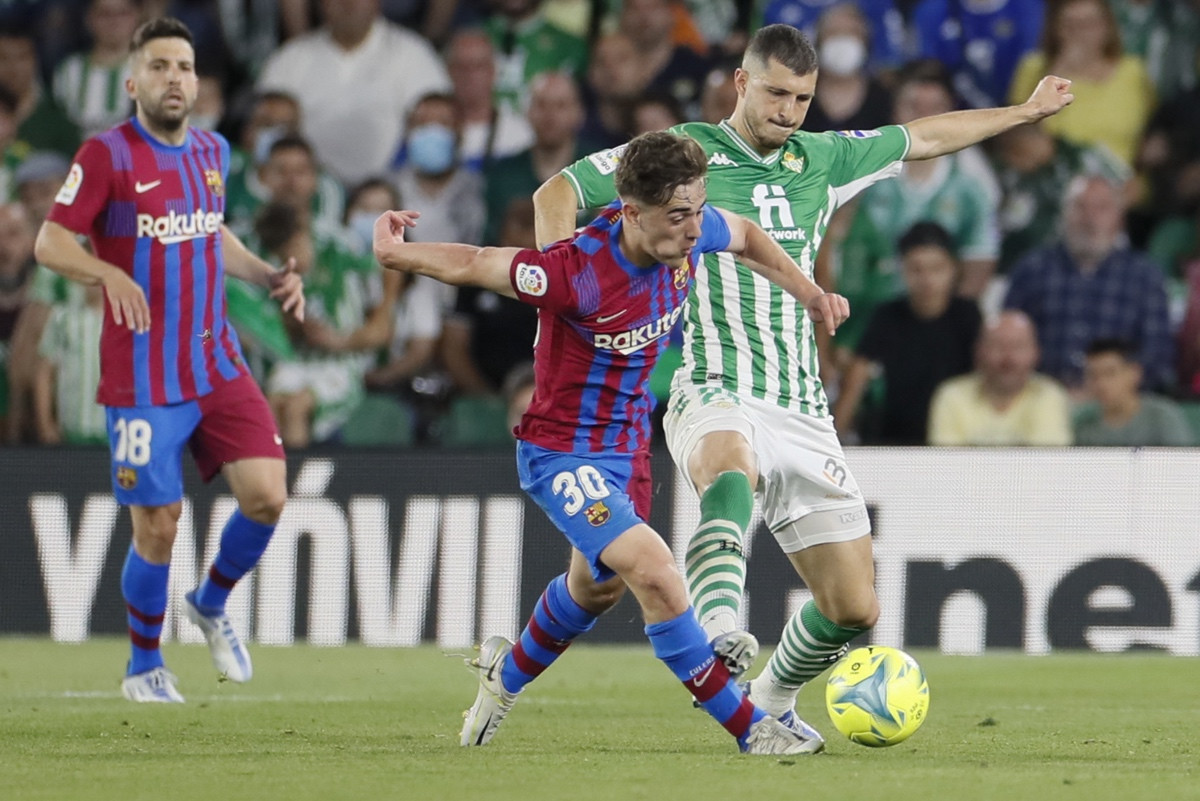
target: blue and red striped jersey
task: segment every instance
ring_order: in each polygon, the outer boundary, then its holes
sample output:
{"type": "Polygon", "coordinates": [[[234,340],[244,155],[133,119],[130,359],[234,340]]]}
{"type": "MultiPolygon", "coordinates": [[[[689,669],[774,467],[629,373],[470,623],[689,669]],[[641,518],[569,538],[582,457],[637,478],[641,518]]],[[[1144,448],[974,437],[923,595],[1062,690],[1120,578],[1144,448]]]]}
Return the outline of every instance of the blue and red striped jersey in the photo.
{"type": "Polygon", "coordinates": [[[620,251],[621,209],[618,201],[570,239],[549,246],[545,251],[521,250],[510,265],[510,280],[518,298],[539,308],[539,326],[535,349],[535,389],[533,399],[517,430],[518,438],[554,451],[632,453],[649,449],[654,400],[647,387],[651,372],[683,310],[699,254],[727,249],[731,234],[723,217],[713,208],[705,205],[700,238],[685,264],[676,269],[660,263],[643,269],[630,262],[620,251]]]}
{"type": "Polygon", "coordinates": [[[183,145],[168,146],[151,137],[135,118],[84,142],[47,218],[90,239],[95,256],[126,271],[144,291],[152,313],[149,331],[140,335],[117,323],[107,307],[101,341],[101,378],[96,400],[106,406],[167,405],[206,395],[217,384],[248,373],[237,337],[226,319],[222,238],[230,144],[219,135],[191,127],[183,145]]]}

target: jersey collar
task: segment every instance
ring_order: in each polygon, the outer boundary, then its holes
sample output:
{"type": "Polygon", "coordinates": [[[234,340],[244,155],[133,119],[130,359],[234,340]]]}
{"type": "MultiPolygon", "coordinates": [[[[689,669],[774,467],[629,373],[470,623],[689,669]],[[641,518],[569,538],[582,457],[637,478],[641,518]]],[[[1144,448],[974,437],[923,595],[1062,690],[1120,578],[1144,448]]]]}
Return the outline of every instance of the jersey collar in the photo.
{"type": "Polygon", "coordinates": [[[154,148],[169,153],[176,154],[181,153],[188,149],[192,142],[192,134],[190,126],[189,126],[186,138],[182,144],[178,145],[170,145],[159,140],[151,134],[144,128],[135,113],[131,118],[131,122],[134,128],[144,140],[154,148]]]}
{"type": "Polygon", "coordinates": [[[720,122],[719,126],[739,149],[758,163],[768,165],[776,163],[779,159],[783,149],[782,147],[764,157],[743,139],[727,118],[720,122]]]}
{"type": "Polygon", "coordinates": [[[618,219],[611,227],[608,232],[610,249],[614,260],[627,274],[633,277],[643,276],[662,266],[661,262],[647,267],[640,267],[629,260],[620,247],[620,235],[623,228],[624,219],[618,219]]]}

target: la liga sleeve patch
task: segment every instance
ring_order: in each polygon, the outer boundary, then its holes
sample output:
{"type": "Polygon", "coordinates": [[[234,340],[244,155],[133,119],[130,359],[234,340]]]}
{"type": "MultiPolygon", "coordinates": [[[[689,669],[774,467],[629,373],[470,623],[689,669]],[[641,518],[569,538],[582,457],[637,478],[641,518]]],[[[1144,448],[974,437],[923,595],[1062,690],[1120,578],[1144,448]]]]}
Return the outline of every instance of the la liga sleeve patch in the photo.
{"type": "Polygon", "coordinates": [[[548,289],[548,278],[544,269],[539,266],[522,262],[517,264],[515,271],[514,284],[518,292],[536,297],[544,296],[548,289]]]}
{"type": "Polygon", "coordinates": [[[55,198],[55,202],[64,205],[71,205],[74,201],[82,184],[84,175],[82,166],[78,163],[74,163],[71,167],[67,177],[55,198]]]}

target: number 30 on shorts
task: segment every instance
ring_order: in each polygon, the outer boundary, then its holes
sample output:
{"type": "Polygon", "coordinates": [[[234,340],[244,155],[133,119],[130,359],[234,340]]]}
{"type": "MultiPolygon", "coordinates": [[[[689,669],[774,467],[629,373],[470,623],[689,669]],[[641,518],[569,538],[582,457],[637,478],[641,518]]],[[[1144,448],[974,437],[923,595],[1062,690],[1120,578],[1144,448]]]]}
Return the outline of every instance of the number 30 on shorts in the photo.
{"type": "Polygon", "coordinates": [[[114,428],[117,435],[117,441],[114,453],[114,461],[127,463],[134,466],[144,466],[150,461],[151,453],[152,428],[149,422],[143,419],[136,419],[128,420],[121,418],[116,421],[114,428]]]}
{"type": "Polygon", "coordinates": [[[553,494],[565,497],[564,511],[569,516],[574,516],[584,507],[585,499],[598,500],[611,495],[600,472],[590,465],[585,465],[574,471],[563,471],[554,476],[552,483],[553,494]]]}

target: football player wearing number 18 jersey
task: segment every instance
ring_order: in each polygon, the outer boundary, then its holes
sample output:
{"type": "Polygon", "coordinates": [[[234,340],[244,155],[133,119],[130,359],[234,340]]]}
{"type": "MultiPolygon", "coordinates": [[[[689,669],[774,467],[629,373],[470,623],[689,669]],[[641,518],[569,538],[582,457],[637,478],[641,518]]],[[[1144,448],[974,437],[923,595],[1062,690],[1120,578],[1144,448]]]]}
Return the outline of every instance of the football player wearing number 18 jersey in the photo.
{"type": "Polygon", "coordinates": [[[108,305],[101,340],[101,378],[97,400],[107,408],[114,493],[131,511],[133,539],[120,580],[128,614],[131,655],[122,685],[123,696],[137,702],[183,702],[159,648],[168,594],[168,568],[182,506],[182,449],[188,445],[206,481],[223,472],[239,504],[223,530],[217,556],[200,586],[185,596],[183,612],[204,632],[219,674],[239,683],[251,678],[251,662],[223,609],[235,583],[257,564],[273,533],[286,496],[284,453],[269,406],[248,371],[224,308],[224,271],[269,288],[285,309],[303,318],[303,286],[291,263],[278,271],[248,252],[223,224],[229,145],[221,136],[189,127],[186,120],[198,94],[191,33],[180,21],[163,17],[140,26],[131,43],[131,75],[125,86],[137,109],[134,118],[84,143],[37,239],[38,261],[73,280],[103,286],[108,305]],[[89,236],[93,253],[82,248],[75,236],[89,236]]]}
{"type": "Polygon", "coordinates": [[[712,649],[693,612],[669,548],[647,523],[650,501],[649,451],[651,399],[647,389],[649,375],[682,309],[700,254],[724,250],[742,253],[832,330],[849,314],[845,299],[823,293],[758,225],[706,204],[705,155],[694,139],[655,132],[633,139],[615,177],[619,199],[581,232],[542,251],[404,242],[404,230],[416,221],[411,212],[389,212],[376,221],[374,253],[384,267],[425,274],[448,283],[480,286],[539,307],[534,397],[516,432],[520,483],[570,541],[573,548],[568,571],[550,582],[516,644],[498,636],[486,640],[475,662],[481,685],[460,733],[463,746],[487,744],[524,689],[630,587],[641,607],[654,651],[705,709],[750,753],[813,753],[824,746],[815,730],[792,731],[751,704],[712,649]]]}

